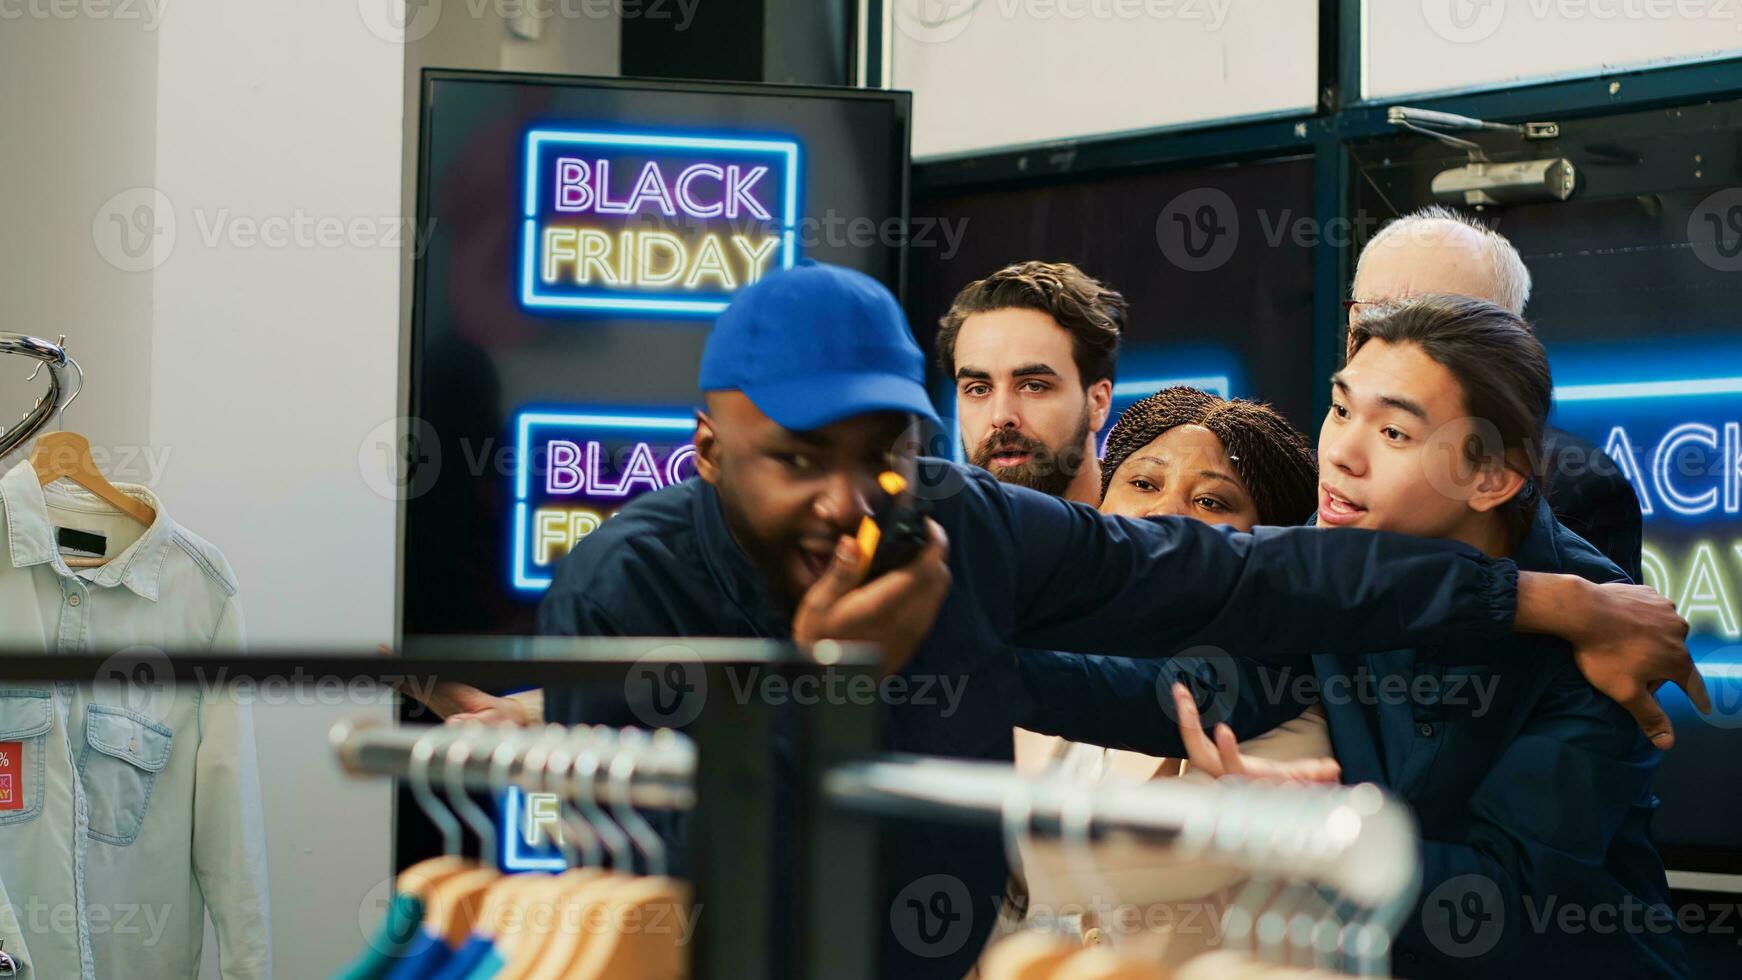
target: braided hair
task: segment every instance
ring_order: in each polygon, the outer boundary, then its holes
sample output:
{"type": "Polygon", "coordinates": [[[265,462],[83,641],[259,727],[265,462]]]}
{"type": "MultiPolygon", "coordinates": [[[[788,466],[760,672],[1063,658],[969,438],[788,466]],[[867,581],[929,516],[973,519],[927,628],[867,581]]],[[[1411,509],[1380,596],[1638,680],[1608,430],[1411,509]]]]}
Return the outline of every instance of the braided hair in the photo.
{"type": "Polygon", "coordinates": [[[1315,511],[1317,503],[1315,457],[1306,438],[1269,404],[1239,399],[1227,400],[1191,387],[1169,387],[1136,403],[1124,411],[1109,434],[1102,463],[1103,497],[1117,468],[1133,453],[1176,426],[1200,424],[1218,437],[1255,504],[1261,525],[1282,526],[1300,524],[1315,511]]]}

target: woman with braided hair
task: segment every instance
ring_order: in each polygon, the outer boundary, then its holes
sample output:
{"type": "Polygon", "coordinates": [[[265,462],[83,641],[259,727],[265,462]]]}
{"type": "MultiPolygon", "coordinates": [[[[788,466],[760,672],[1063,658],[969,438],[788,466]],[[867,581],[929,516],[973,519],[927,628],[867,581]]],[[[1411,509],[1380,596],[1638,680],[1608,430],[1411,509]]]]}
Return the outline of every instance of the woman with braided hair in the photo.
{"type": "MultiPolygon", "coordinates": [[[[1103,513],[1129,517],[1179,515],[1245,532],[1259,525],[1301,525],[1313,514],[1317,499],[1316,462],[1308,441],[1273,408],[1260,402],[1225,399],[1193,388],[1173,386],[1126,408],[1107,437],[1102,461],[1103,513]]],[[[1100,844],[1092,875],[1072,870],[1074,858],[1053,841],[1033,840],[1022,846],[1023,897],[1006,906],[1004,929],[1024,918],[1077,932],[1091,945],[1114,924],[1100,920],[1093,908],[1110,897],[1079,894],[1084,878],[1107,884],[1121,902],[1143,907],[1146,923],[1167,925],[1120,937],[1124,948],[1161,953],[1175,964],[1217,944],[1214,923],[1222,892],[1240,879],[1222,870],[1182,863],[1162,853],[1134,845],[1100,844]]],[[[1290,721],[1239,745],[1219,735],[1207,758],[1214,771],[1194,778],[1233,773],[1254,777],[1336,782],[1338,776],[1323,712],[1315,705],[1290,721]],[[1217,758],[1225,740],[1228,754],[1217,758]]],[[[1016,765],[1027,772],[1050,768],[1089,781],[1137,781],[1190,774],[1182,761],[1065,740],[1018,728],[1016,732],[1016,765]]],[[[1149,692],[1158,726],[1173,728],[1181,710],[1162,692],[1149,692]]],[[[1279,697],[1293,686],[1278,682],[1279,697]]]]}
{"type": "Polygon", "coordinates": [[[1248,531],[1255,525],[1297,525],[1309,518],[1316,507],[1316,465],[1307,439],[1268,404],[1243,400],[1226,400],[1193,388],[1173,386],[1128,407],[1109,434],[1102,461],[1103,489],[1102,512],[1135,517],[1172,513],[1248,531]]]}
{"type": "MultiPolygon", "coordinates": [[[[1317,497],[1316,461],[1305,437],[1267,403],[1227,399],[1184,386],[1167,388],[1128,407],[1108,435],[1102,461],[1102,513],[1135,518],[1168,515],[1185,516],[1248,533],[1257,525],[1280,526],[1301,524],[1314,513],[1317,497]]],[[[1314,710],[1295,723],[1247,743],[1243,756],[1227,758],[1229,770],[1247,775],[1315,779],[1335,779],[1322,715],[1314,710]]],[[[1180,761],[1071,743],[1019,729],[1016,735],[1017,766],[1030,771],[1056,764],[1077,772],[1108,773],[1142,779],[1181,772],[1180,761]]]]}

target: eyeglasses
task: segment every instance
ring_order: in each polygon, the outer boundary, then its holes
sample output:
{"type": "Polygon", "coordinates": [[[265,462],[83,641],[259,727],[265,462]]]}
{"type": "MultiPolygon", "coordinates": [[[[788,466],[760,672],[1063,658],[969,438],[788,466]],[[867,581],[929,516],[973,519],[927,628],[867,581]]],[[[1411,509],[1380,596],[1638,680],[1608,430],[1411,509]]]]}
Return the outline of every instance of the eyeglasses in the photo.
{"type": "Polygon", "coordinates": [[[1345,321],[1351,322],[1364,316],[1372,315],[1371,310],[1363,310],[1359,308],[1366,307],[1375,310],[1381,308],[1385,305],[1385,301],[1377,301],[1353,299],[1345,299],[1340,301],[1345,321]]]}

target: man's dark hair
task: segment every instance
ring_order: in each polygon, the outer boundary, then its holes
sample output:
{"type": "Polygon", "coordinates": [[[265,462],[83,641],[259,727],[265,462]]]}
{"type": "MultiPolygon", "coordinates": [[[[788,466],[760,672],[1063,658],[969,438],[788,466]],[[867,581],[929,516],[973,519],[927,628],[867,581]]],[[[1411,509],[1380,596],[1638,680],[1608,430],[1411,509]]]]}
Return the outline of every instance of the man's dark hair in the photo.
{"type": "Polygon", "coordinates": [[[1196,424],[1208,429],[1219,438],[1240,480],[1253,498],[1260,524],[1274,526],[1298,525],[1313,513],[1317,502],[1315,458],[1307,439],[1270,405],[1253,401],[1224,399],[1192,387],[1170,387],[1133,404],[1122,414],[1108,436],[1102,463],[1103,496],[1119,466],[1132,454],[1176,426],[1196,424]]]}
{"type": "Polygon", "coordinates": [[[1046,313],[1071,335],[1074,360],[1085,389],[1099,380],[1113,378],[1119,340],[1126,321],[1127,303],[1123,296],[1071,264],[1030,261],[1006,267],[961,289],[941,321],[936,350],[939,364],[946,378],[955,378],[955,344],[964,320],[971,314],[1007,309],[1028,309],[1046,313]]]}
{"type": "Polygon", "coordinates": [[[1464,412],[1480,426],[1464,449],[1472,462],[1517,450],[1522,456],[1530,483],[1501,510],[1515,533],[1521,533],[1534,515],[1543,480],[1542,440],[1554,388],[1545,350],[1525,320],[1501,306],[1482,300],[1448,295],[1429,295],[1379,309],[1358,318],[1350,333],[1349,358],[1372,340],[1412,344],[1454,376],[1462,390],[1464,412]]]}

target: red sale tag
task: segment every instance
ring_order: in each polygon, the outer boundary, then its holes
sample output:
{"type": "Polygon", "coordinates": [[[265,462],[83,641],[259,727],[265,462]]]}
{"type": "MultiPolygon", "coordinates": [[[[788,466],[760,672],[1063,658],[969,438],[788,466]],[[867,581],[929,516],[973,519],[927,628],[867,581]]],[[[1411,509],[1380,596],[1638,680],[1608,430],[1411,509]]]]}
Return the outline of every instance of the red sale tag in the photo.
{"type": "Polygon", "coordinates": [[[24,806],[21,775],[23,762],[22,743],[17,741],[0,742],[0,810],[22,810],[24,806]]]}

